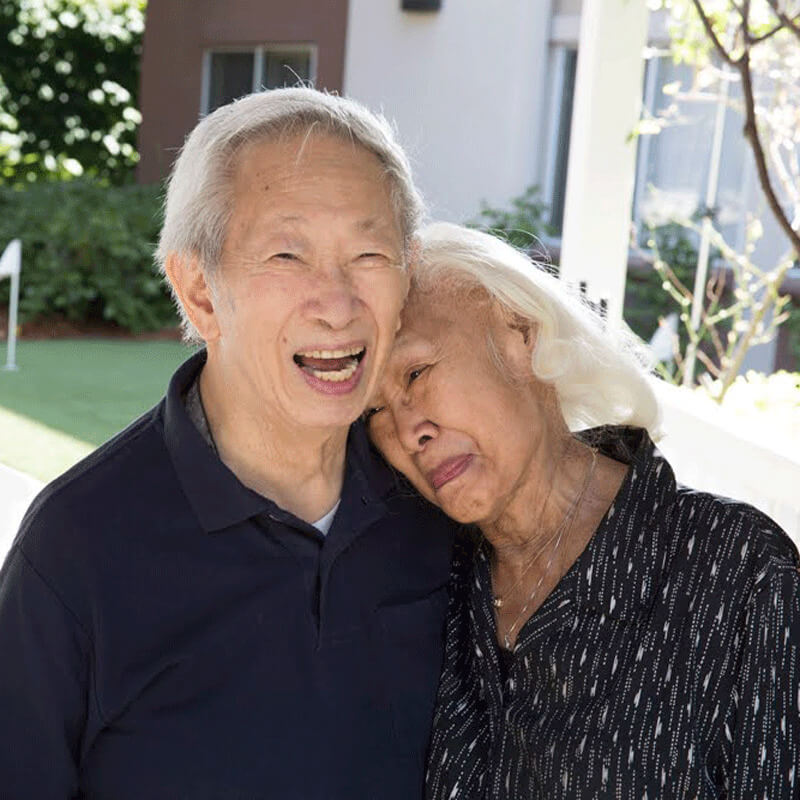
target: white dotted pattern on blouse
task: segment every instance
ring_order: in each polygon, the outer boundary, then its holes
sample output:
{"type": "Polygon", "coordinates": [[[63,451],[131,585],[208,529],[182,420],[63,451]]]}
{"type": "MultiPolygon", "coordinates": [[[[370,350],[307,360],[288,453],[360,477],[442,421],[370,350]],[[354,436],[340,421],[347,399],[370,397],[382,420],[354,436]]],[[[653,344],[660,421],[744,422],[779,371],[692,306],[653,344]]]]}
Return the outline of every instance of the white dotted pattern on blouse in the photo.
{"type": "Polygon", "coordinates": [[[610,428],[590,432],[606,452],[632,465],[615,501],[586,550],[521,631],[505,680],[495,637],[487,545],[464,541],[456,548],[445,653],[427,775],[427,796],[430,800],[531,799],[550,800],[708,798],[788,800],[800,798],[800,561],[793,545],[772,521],[748,506],[676,486],[673,474],[642,430],[610,428]]]}

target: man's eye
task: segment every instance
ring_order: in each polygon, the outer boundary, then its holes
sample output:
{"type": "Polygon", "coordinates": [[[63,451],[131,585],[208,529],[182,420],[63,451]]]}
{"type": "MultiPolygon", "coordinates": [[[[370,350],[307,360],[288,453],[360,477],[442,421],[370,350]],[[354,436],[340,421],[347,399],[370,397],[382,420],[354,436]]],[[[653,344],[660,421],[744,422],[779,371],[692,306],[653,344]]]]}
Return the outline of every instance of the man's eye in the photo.
{"type": "Polygon", "coordinates": [[[383,410],[384,406],[378,406],[376,407],[367,408],[362,415],[362,419],[365,424],[369,422],[373,416],[383,410]]]}
{"type": "Polygon", "coordinates": [[[367,252],[359,254],[356,260],[359,261],[372,261],[376,262],[381,261],[386,261],[386,258],[383,254],[375,252],[367,252]]]}

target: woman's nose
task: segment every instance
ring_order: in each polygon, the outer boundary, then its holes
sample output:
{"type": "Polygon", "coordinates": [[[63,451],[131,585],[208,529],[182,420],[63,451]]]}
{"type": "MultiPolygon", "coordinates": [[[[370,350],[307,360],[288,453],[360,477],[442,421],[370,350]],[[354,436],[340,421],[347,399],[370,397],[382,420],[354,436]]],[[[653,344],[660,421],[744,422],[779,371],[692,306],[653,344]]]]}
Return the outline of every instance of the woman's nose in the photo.
{"type": "Polygon", "coordinates": [[[398,437],[404,449],[410,453],[421,452],[438,434],[438,426],[415,408],[406,408],[400,410],[397,420],[397,429],[398,437]]]}

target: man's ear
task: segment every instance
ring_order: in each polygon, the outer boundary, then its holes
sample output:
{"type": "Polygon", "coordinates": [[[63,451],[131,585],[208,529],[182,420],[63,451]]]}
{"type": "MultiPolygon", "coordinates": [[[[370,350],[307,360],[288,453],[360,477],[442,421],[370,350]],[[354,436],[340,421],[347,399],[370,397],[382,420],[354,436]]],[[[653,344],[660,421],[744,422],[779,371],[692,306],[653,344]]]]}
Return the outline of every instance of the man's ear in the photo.
{"type": "Polygon", "coordinates": [[[197,330],[203,340],[207,343],[219,338],[220,333],[215,308],[214,292],[196,256],[191,257],[176,253],[169,253],[165,261],[165,272],[189,319],[197,330]]]}

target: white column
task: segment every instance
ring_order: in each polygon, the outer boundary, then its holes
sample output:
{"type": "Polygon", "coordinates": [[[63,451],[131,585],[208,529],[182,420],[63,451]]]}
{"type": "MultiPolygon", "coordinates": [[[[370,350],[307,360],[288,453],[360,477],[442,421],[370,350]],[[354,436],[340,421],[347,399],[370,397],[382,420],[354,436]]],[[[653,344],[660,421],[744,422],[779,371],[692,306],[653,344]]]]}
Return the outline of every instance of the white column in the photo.
{"type": "Polygon", "coordinates": [[[572,285],[585,280],[592,300],[607,298],[609,320],[615,323],[621,319],[623,303],[635,172],[636,142],[629,137],[639,118],[644,70],[643,49],[647,42],[648,12],[645,0],[584,0],[581,20],[576,81],[571,130],[561,257],[561,276],[572,285]]]}

